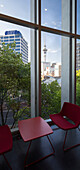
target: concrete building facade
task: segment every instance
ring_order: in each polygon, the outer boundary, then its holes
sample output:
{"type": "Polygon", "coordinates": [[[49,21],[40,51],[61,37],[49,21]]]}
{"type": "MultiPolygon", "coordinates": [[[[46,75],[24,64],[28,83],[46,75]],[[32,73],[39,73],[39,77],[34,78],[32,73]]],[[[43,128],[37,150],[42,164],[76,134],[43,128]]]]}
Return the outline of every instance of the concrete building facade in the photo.
{"type": "Polygon", "coordinates": [[[80,43],[77,43],[76,52],[76,69],[79,70],[80,68],[80,43]]]}
{"type": "Polygon", "coordinates": [[[14,30],[10,30],[12,31],[7,31],[6,30],[5,35],[0,35],[0,47],[4,41],[5,45],[7,45],[7,44],[15,42],[16,43],[16,47],[15,47],[14,51],[22,54],[22,59],[25,64],[29,63],[28,62],[28,44],[24,38],[23,37],[20,31],[14,30]]]}

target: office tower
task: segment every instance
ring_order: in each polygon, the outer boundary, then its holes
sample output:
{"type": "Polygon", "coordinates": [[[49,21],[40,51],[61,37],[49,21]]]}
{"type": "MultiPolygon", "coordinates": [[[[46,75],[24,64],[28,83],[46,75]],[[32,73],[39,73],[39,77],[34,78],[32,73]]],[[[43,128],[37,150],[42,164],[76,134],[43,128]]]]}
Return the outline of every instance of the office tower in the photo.
{"type": "Polygon", "coordinates": [[[76,52],[76,69],[79,70],[80,68],[80,43],[77,43],[76,52]]]}
{"type": "Polygon", "coordinates": [[[0,47],[1,45],[4,41],[5,45],[6,45],[10,43],[11,43],[15,42],[16,44],[15,50],[14,51],[22,54],[22,59],[25,64],[28,63],[28,44],[23,37],[20,31],[14,30],[10,30],[12,31],[7,31],[6,30],[5,35],[1,35],[0,38],[0,47]]]}

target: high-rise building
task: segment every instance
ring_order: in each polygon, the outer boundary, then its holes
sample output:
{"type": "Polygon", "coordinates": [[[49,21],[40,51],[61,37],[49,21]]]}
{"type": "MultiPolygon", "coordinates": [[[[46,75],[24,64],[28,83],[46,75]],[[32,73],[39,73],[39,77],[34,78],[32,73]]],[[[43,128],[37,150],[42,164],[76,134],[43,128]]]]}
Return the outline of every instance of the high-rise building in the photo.
{"type": "Polygon", "coordinates": [[[76,52],[76,69],[79,70],[80,68],[80,43],[77,43],[76,52]]]}
{"type": "Polygon", "coordinates": [[[16,43],[16,47],[15,47],[14,51],[22,54],[22,59],[25,64],[28,63],[28,44],[23,37],[20,31],[14,30],[10,30],[12,31],[7,31],[6,30],[5,35],[1,35],[0,38],[0,47],[4,41],[5,45],[7,45],[7,44],[15,42],[16,43]]]}

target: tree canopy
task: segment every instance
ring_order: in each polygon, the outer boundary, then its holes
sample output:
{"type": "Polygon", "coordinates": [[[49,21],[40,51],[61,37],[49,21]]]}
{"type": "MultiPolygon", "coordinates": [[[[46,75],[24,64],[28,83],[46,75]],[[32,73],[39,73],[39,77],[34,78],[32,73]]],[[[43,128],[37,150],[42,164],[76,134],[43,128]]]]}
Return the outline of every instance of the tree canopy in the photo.
{"type": "MultiPolygon", "coordinates": [[[[9,44],[8,43],[6,47],[4,43],[3,43],[1,48],[0,49],[0,101],[1,115],[2,125],[4,125],[6,123],[8,115],[10,109],[12,109],[13,113],[13,117],[15,118],[15,114],[17,110],[17,113],[20,108],[19,95],[21,95],[22,90],[23,92],[23,94],[26,93],[28,99],[27,102],[29,106],[30,104],[30,93],[29,95],[30,89],[30,63],[26,64],[23,63],[22,59],[21,54],[15,52],[15,43],[9,44]],[[7,111],[5,119],[4,117],[4,108],[3,106],[5,102],[6,103],[7,111]],[[17,99],[17,103],[16,101],[17,99]]],[[[23,96],[24,99],[24,95],[23,96]]]]}
{"type": "MultiPolygon", "coordinates": [[[[32,115],[30,115],[31,101],[31,77],[30,73],[31,68],[30,63],[24,64],[22,60],[21,54],[15,52],[15,43],[11,44],[7,44],[7,47],[3,42],[2,47],[0,47],[0,99],[1,119],[2,125],[6,124],[10,110],[12,111],[14,121],[12,126],[13,128],[14,124],[18,121],[18,119],[24,118],[28,118],[32,115]],[[4,108],[4,104],[6,107],[6,116],[4,113],[5,109],[4,108]],[[25,103],[25,106],[22,105],[25,103]]],[[[57,81],[53,81],[52,83],[47,85],[46,83],[42,82],[41,83],[41,116],[46,119],[49,118],[49,114],[53,113],[57,113],[60,111],[61,107],[61,88],[57,81]]],[[[80,106],[80,70],[77,70],[76,73],[76,104],[80,106]]]]}
{"type": "Polygon", "coordinates": [[[41,99],[41,112],[42,114],[41,113],[42,117],[46,118],[44,119],[49,118],[49,114],[59,113],[58,112],[60,111],[61,107],[61,88],[57,82],[58,81],[53,81],[52,83],[47,85],[48,84],[42,83],[41,88],[42,89],[41,94],[42,94],[41,99]]]}
{"type": "Polygon", "coordinates": [[[76,70],[76,104],[80,106],[80,70],[76,70]]]}
{"type": "MultiPolygon", "coordinates": [[[[3,43],[1,48],[0,49],[0,101],[1,113],[1,117],[2,125],[6,124],[7,123],[7,119],[10,111],[11,110],[13,114],[13,117],[14,121],[12,127],[19,118],[26,118],[30,117],[30,113],[31,97],[31,84],[30,67],[30,63],[26,64],[23,63],[21,55],[15,52],[15,43],[11,44],[7,44],[7,46],[3,43]],[[4,114],[4,104],[6,105],[6,109],[7,111],[5,117],[4,114]],[[22,104],[24,100],[26,103],[26,107],[22,107],[22,104]],[[21,95],[21,99],[20,101],[20,97],[21,95]]],[[[41,116],[46,119],[47,118],[49,118],[49,114],[59,112],[61,105],[61,88],[57,82],[58,81],[54,81],[50,84],[48,84],[42,83],[41,88],[41,116]]]]}

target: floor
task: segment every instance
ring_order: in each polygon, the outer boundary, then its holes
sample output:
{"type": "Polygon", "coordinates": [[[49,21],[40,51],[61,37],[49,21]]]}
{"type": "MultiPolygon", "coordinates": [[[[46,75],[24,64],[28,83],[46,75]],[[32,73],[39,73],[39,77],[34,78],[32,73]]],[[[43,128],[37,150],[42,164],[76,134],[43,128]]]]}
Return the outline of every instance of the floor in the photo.
{"type": "MultiPolygon", "coordinates": [[[[62,149],[65,133],[62,129],[55,130],[56,126],[52,126],[52,130],[54,127],[54,133],[50,135],[50,138],[53,145],[55,149],[55,154],[43,160],[36,164],[26,168],[28,170],[80,170],[80,146],[79,146],[64,153],[63,149],[62,149]]],[[[25,156],[29,143],[30,142],[24,143],[24,141],[20,138],[19,140],[17,137],[13,137],[13,150],[5,154],[12,168],[12,170],[24,170],[24,162],[25,156]]],[[[31,145],[30,151],[28,157],[27,163],[29,163],[32,161],[42,157],[51,152],[52,152],[52,149],[47,137],[43,137],[33,141],[31,145]]],[[[80,143],[80,131],[75,129],[76,130],[69,131],[68,136],[66,143],[67,144],[69,144],[65,146],[71,146],[69,145],[80,143]]],[[[9,169],[3,157],[4,156],[0,156],[0,170],[9,170],[9,169]]]]}

